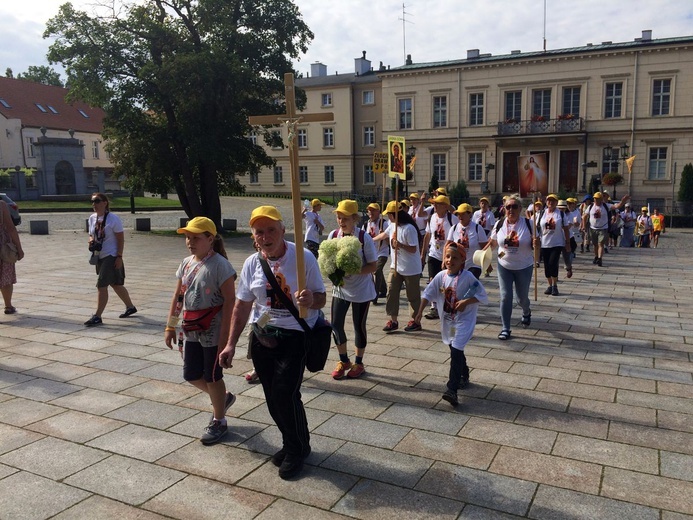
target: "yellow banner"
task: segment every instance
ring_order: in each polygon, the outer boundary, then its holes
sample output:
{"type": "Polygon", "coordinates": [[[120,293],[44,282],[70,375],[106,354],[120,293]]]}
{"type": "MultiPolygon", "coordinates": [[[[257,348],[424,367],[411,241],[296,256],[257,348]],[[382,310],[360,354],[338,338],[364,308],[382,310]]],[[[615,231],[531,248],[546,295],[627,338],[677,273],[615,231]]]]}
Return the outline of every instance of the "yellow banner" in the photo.
{"type": "Polygon", "coordinates": [[[632,172],[632,169],[636,155],[634,155],[625,160],[626,164],[627,165],[629,174],[633,173],[632,172]]]}
{"type": "Polygon", "coordinates": [[[384,174],[388,172],[388,152],[375,152],[373,155],[373,172],[377,174],[384,174]]]}

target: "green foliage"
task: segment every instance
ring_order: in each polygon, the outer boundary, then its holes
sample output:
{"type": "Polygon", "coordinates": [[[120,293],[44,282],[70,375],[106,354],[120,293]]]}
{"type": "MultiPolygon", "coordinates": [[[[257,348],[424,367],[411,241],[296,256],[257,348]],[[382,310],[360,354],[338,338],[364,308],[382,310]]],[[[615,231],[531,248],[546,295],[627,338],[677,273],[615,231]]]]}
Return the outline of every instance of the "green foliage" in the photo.
{"type": "Polygon", "coordinates": [[[469,192],[467,188],[466,184],[464,180],[459,180],[459,182],[448,190],[449,196],[452,204],[456,206],[462,203],[469,201],[469,192]]]}
{"type": "Polygon", "coordinates": [[[689,163],[684,166],[682,173],[678,194],[678,201],[683,202],[693,202],[693,164],[689,163]]]}
{"type": "Polygon", "coordinates": [[[61,87],[65,86],[60,77],[60,74],[50,67],[46,66],[29,66],[26,72],[17,74],[17,79],[22,79],[42,84],[61,87]]]}
{"type": "MultiPolygon", "coordinates": [[[[238,177],[272,165],[274,160],[247,138],[251,131],[248,115],[284,113],[283,96],[283,74],[293,70],[292,60],[305,52],[313,35],[302,19],[297,7],[288,0],[228,1],[224,0],[151,0],[147,2],[115,5],[110,16],[94,17],[74,9],[70,2],[62,5],[58,15],[49,20],[43,37],[55,38],[47,56],[52,63],[61,63],[67,71],[71,97],[105,108],[106,114],[103,134],[117,175],[125,175],[127,187],[157,192],[175,190],[188,216],[207,215],[217,223],[221,217],[219,195],[242,192],[238,177]]],[[[305,94],[299,91],[297,102],[300,108],[305,102],[305,94]]]]}
{"type": "Polygon", "coordinates": [[[428,189],[428,193],[431,194],[438,188],[439,188],[439,180],[437,172],[434,172],[429,183],[428,189]]]}
{"type": "Polygon", "coordinates": [[[396,192],[398,195],[400,201],[404,196],[404,184],[399,177],[393,177],[391,180],[391,196],[394,200],[396,192]]]}

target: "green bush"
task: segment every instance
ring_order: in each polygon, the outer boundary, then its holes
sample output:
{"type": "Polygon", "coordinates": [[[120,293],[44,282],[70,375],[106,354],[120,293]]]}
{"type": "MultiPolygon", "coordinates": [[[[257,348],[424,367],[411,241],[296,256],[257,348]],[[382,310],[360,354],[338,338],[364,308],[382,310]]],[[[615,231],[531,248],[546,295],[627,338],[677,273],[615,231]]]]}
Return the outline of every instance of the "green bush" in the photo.
{"type": "Polygon", "coordinates": [[[678,194],[678,201],[683,202],[693,202],[693,164],[689,163],[684,166],[682,173],[678,194]]]}
{"type": "Polygon", "coordinates": [[[428,189],[428,193],[431,194],[438,188],[439,188],[439,182],[438,173],[434,172],[429,183],[428,189]]]}
{"type": "Polygon", "coordinates": [[[465,183],[464,180],[461,180],[448,191],[450,200],[452,205],[457,206],[462,203],[469,201],[469,192],[465,183]]]}

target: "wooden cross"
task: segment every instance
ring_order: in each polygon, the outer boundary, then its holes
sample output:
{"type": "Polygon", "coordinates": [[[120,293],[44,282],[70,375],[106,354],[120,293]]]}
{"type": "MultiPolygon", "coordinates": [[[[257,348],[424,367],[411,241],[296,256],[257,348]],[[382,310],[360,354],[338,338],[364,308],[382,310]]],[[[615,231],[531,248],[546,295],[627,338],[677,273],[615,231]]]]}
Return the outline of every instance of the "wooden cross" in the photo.
{"type": "MultiPolygon", "coordinates": [[[[294,226],[294,240],[296,247],[296,258],[298,289],[299,293],[305,288],[306,284],[303,237],[301,224],[302,220],[298,148],[296,141],[297,127],[300,122],[317,122],[332,121],[334,117],[333,113],[329,112],[311,114],[307,113],[296,114],[296,108],[294,78],[293,73],[286,73],[284,77],[285,89],[286,114],[249,116],[250,125],[272,125],[285,124],[288,131],[288,141],[290,164],[291,191],[294,226]]],[[[306,311],[303,307],[299,307],[301,317],[306,317],[306,311]]]]}

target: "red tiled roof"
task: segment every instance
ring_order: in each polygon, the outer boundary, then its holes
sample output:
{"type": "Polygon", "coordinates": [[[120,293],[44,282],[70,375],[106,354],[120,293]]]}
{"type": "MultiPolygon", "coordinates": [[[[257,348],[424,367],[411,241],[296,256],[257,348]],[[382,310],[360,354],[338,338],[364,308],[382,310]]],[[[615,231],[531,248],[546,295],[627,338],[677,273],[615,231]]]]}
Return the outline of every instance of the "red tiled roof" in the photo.
{"type": "Polygon", "coordinates": [[[103,127],[104,111],[100,108],[94,108],[83,102],[68,103],[65,99],[69,89],[46,85],[25,80],[0,77],[0,99],[8,104],[12,108],[6,108],[0,100],[0,113],[6,119],[20,119],[24,127],[46,127],[47,129],[64,130],[74,129],[76,131],[101,134],[103,127]],[[47,112],[42,112],[35,104],[40,104],[47,112]],[[85,118],[78,110],[82,111],[90,117],[85,118]],[[49,107],[53,107],[57,113],[53,113],[49,107]]]}

